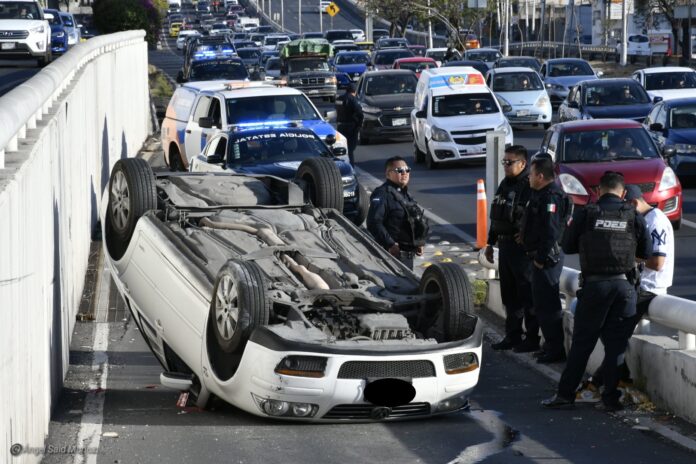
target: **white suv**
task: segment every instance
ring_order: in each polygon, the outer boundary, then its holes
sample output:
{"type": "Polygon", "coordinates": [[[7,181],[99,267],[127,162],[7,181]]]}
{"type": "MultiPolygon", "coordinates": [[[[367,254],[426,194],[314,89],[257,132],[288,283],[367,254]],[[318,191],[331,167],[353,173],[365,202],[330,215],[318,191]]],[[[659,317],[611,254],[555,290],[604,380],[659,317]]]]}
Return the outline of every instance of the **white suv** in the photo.
{"type": "Polygon", "coordinates": [[[48,19],[52,19],[52,15],[44,13],[37,0],[0,0],[0,59],[11,57],[18,57],[37,58],[39,66],[44,66],[51,61],[51,30],[48,19]]]}

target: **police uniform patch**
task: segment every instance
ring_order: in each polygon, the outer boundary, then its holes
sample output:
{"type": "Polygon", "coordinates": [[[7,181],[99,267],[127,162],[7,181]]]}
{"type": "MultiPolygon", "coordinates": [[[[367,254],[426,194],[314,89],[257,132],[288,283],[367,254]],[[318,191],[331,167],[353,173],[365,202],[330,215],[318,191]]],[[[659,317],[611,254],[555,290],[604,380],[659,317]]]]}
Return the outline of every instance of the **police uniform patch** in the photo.
{"type": "Polygon", "coordinates": [[[547,212],[554,213],[556,212],[557,208],[556,204],[554,203],[551,203],[547,204],[547,212]]]}

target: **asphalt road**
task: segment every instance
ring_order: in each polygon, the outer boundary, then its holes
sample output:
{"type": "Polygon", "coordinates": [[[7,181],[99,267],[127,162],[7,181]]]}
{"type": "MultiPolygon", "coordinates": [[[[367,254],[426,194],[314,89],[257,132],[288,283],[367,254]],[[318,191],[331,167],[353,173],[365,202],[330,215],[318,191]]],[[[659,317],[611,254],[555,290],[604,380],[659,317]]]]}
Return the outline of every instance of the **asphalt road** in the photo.
{"type": "Polygon", "coordinates": [[[11,60],[0,60],[0,97],[22,83],[40,71],[42,69],[38,67],[37,68],[35,60],[11,60]]]}

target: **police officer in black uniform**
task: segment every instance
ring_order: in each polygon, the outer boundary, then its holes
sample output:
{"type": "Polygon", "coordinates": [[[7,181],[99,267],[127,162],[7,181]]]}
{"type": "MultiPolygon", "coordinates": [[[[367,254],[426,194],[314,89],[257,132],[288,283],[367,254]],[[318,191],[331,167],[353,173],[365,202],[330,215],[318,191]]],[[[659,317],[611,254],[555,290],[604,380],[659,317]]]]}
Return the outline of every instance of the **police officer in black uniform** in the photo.
{"type": "Polygon", "coordinates": [[[528,256],[532,259],[532,293],[534,309],[545,341],[541,351],[536,353],[538,363],[543,363],[565,361],[564,338],[562,323],[562,309],[560,300],[559,285],[564,256],[558,243],[561,238],[571,206],[568,198],[555,182],[554,163],[548,155],[539,155],[532,158],[529,176],[530,186],[533,190],[522,220],[522,231],[520,239],[528,256]]]}
{"type": "Polygon", "coordinates": [[[424,215],[424,211],[417,204],[408,192],[408,185],[410,178],[410,169],[402,157],[397,156],[387,159],[385,164],[386,174],[386,181],[373,191],[370,200],[370,205],[367,218],[367,228],[377,242],[412,270],[414,255],[422,255],[429,228],[428,222],[424,215]]]}
{"type": "Polygon", "coordinates": [[[337,130],[347,138],[349,161],[354,166],[354,151],[357,144],[358,134],[362,125],[364,116],[362,108],[356,97],[356,89],[352,83],[347,86],[342,102],[338,107],[337,130]]]}
{"type": "Polygon", "coordinates": [[[532,262],[516,239],[520,231],[520,222],[531,193],[527,163],[527,149],[520,145],[514,145],[505,149],[505,155],[501,162],[504,167],[505,177],[501,182],[491,205],[491,223],[485,255],[489,262],[493,262],[493,246],[497,243],[499,250],[498,266],[502,301],[506,311],[505,338],[491,347],[496,350],[507,350],[512,349],[517,352],[537,351],[539,347],[539,327],[533,309],[531,286],[532,262]],[[527,332],[524,338],[523,321],[527,332]]]}
{"type": "Polygon", "coordinates": [[[651,250],[651,241],[647,232],[645,220],[631,203],[623,201],[625,186],[623,176],[615,172],[606,172],[600,179],[600,198],[596,204],[589,205],[576,213],[563,241],[563,248],[566,253],[580,253],[581,279],[576,310],[572,343],[566,367],[561,377],[557,394],[541,403],[548,408],[560,408],[572,406],[575,400],[575,392],[585,371],[587,362],[598,340],[602,340],[605,352],[602,368],[604,379],[602,402],[606,410],[614,411],[622,408],[619,401],[617,361],[626,348],[630,332],[627,327],[633,325],[633,317],[636,313],[636,299],[639,273],[636,268],[636,258],[647,259],[651,250]]]}

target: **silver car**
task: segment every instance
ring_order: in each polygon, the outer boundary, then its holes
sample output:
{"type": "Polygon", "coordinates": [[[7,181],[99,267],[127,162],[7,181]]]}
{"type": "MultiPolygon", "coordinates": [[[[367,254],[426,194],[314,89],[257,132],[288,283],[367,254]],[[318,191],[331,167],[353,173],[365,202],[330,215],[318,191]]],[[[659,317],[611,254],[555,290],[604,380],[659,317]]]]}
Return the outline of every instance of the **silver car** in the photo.
{"type": "Polygon", "coordinates": [[[68,37],[68,46],[71,47],[75,45],[80,42],[81,38],[81,32],[74,18],[73,14],[65,12],[60,12],[60,16],[63,22],[65,31],[68,37]]]}
{"type": "Polygon", "coordinates": [[[561,58],[559,59],[549,59],[542,65],[540,73],[543,80],[550,98],[553,105],[558,106],[567,98],[570,88],[582,81],[599,79],[603,72],[595,72],[588,62],[582,59],[568,58],[561,58]]]}
{"type": "Polygon", "coordinates": [[[541,124],[546,128],[550,126],[552,118],[552,108],[549,96],[539,74],[531,68],[519,67],[511,67],[507,68],[495,68],[488,73],[486,83],[495,94],[497,98],[513,109],[504,113],[509,122],[516,125],[541,124]]]}

